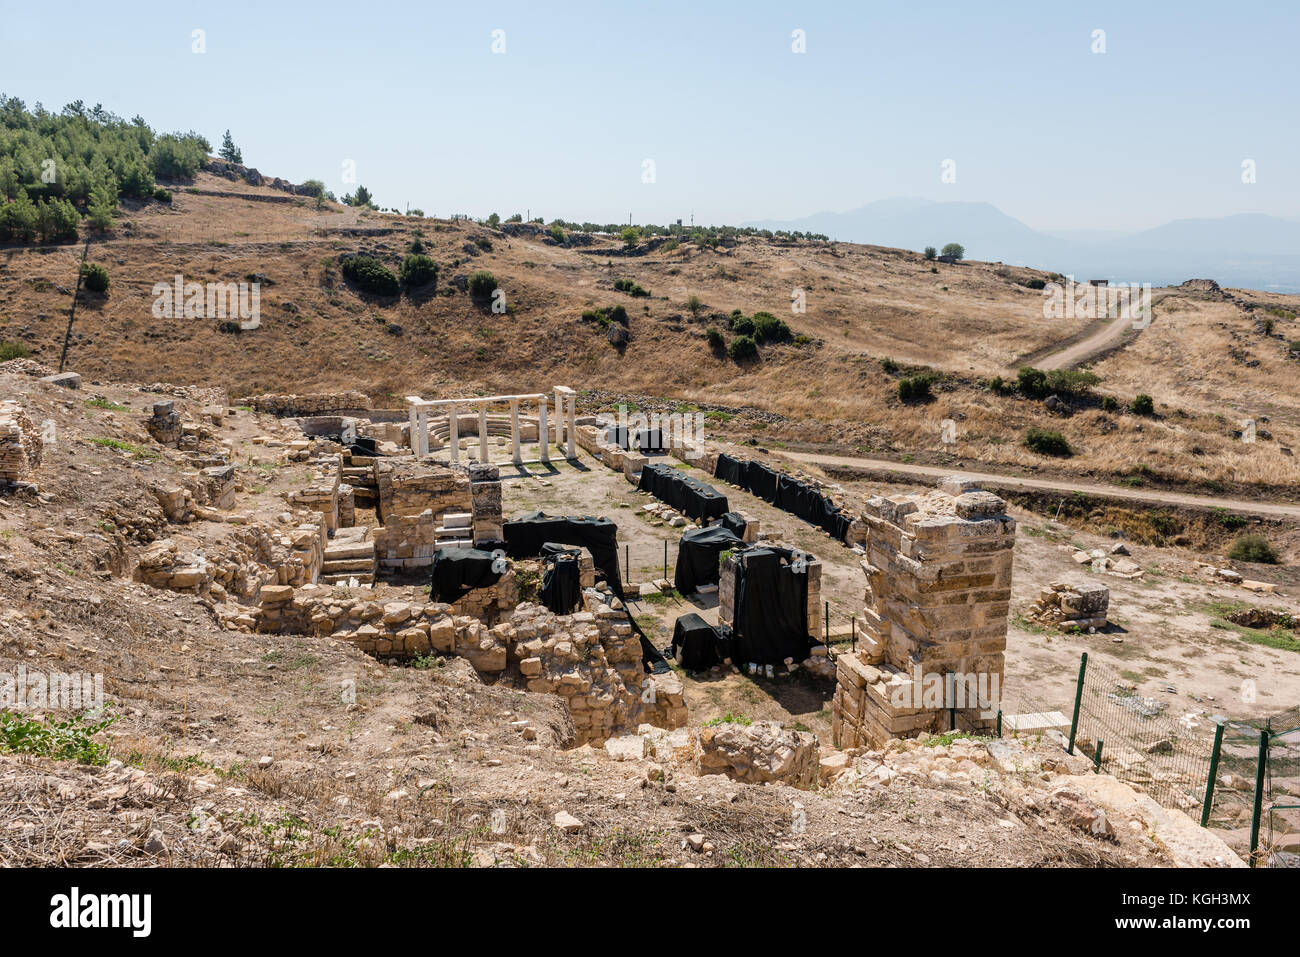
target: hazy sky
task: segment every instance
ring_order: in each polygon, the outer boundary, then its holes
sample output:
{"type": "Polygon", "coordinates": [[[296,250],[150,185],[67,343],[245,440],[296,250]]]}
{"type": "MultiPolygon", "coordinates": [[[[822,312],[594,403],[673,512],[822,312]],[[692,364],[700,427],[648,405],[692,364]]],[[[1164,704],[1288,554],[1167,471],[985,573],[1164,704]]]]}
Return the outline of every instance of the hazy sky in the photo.
{"type": "Polygon", "coordinates": [[[0,91],[56,110],[76,98],[146,120],[158,130],[197,129],[215,143],[229,127],[249,164],[296,182],[317,177],[340,195],[354,186],[340,181],[346,159],[382,206],[416,206],[428,214],[516,212],[575,220],[665,222],[681,217],[716,224],[844,210],[890,196],[986,201],[1041,229],[1132,229],[1179,218],[1259,211],[1300,220],[1300,2],[904,2],[724,2],[375,2],[41,3],[0,0],[0,91]],[[1242,183],[1242,161],[1256,162],[1256,183],[1242,183]],[[955,161],[956,183],[940,181],[944,160],[955,161]],[[205,53],[192,53],[194,30],[204,30],[205,53]],[[1105,54],[1093,52],[1095,30],[1105,30],[1105,54]],[[795,30],[804,31],[807,52],[793,53],[795,30]],[[494,30],[504,31],[505,53],[493,53],[494,30]],[[643,182],[646,159],[654,161],[654,183],[643,182]]]}

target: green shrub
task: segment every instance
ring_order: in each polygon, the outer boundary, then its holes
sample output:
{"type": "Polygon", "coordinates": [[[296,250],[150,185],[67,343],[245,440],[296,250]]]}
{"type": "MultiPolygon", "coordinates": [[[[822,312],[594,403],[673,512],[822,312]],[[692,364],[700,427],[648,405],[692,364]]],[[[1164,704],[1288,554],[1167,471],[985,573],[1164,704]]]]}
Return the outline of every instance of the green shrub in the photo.
{"type": "Polygon", "coordinates": [[[1271,564],[1278,564],[1280,560],[1276,551],[1262,534],[1244,534],[1234,540],[1227,553],[1227,557],[1233,560],[1252,563],[1271,564]]]}
{"type": "Polygon", "coordinates": [[[30,356],[30,351],[24,344],[10,341],[0,341],[0,362],[8,361],[13,359],[22,358],[26,358],[30,356]]]}
{"type": "Polygon", "coordinates": [[[1064,436],[1058,432],[1032,427],[1027,431],[1024,441],[1024,445],[1031,450],[1039,454],[1062,457],[1069,457],[1073,455],[1073,451],[1064,436]]]}
{"type": "Polygon", "coordinates": [[[767,312],[759,312],[754,315],[752,320],[756,340],[763,342],[783,342],[788,341],[794,336],[786,322],[767,312]]]}
{"type": "Polygon", "coordinates": [[[471,274],[468,281],[468,288],[472,297],[480,300],[489,299],[498,287],[498,283],[491,272],[484,270],[478,270],[471,274]]]}
{"type": "Polygon", "coordinates": [[[57,722],[49,716],[36,717],[0,709],[0,752],[36,756],[102,766],[108,762],[109,747],[107,743],[94,738],[116,721],[116,716],[96,721],[87,721],[86,716],[76,715],[57,722]]]}
{"type": "Polygon", "coordinates": [[[754,321],[747,317],[733,313],[730,322],[731,331],[737,335],[755,338],[756,328],[754,321]]]}
{"type": "Polygon", "coordinates": [[[81,272],[83,286],[91,292],[102,293],[107,291],[111,283],[109,273],[105,267],[96,263],[82,265],[81,272]]]}
{"type": "Polygon", "coordinates": [[[1130,406],[1130,411],[1138,415],[1150,416],[1154,415],[1154,403],[1152,397],[1146,394],[1139,394],[1134,399],[1130,406]]]}
{"type": "Polygon", "coordinates": [[[900,368],[899,364],[891,358],[881,358],[880,363],[882,370],[889,374],[894,374],[898,372],[900,368]]]}
{"type": "Polygon", "coordinates": [[[725,347],[725,340],[723,335],[720,330],[715,327],[709,327],[706,332],[706,337],[710,348],[716,352],[721,352],[725,347]]]}
{"type": "Polygon", "coordinates": [[[168,204],[172,204],[172,195],[170,191],[162,187],[158,187],[154,190],[153,197],[156,201],[168,204]]]}
{"type": "Polygon", "coordinates": [[[924,256],[925,260],[930,261],[934,260],[937,255],[937,250],[932,246],[926,246],[924,252],[924,256]]]}
{"type": "Polygon", "coordinates": [[[616,305],[606,310],[606,316],[609,321],[619,323],[626,327],[629,325],[629,318],[625,308],[621,305],[616,305]]]}
{"type": "Polygon", "coordinates": [[[553,239],[560,244],[564,244],[567,240],[567,236],[563,228],[558,223],[552,225],[549,232],[552,239],[553,239]]]}
{"type": "Polygon", "coordinates": [[[1107,395],[1101,398],[1101,408],[1105,411],[1112,412],[1118,409],[1118,402],[1115,397],[1107,395]]]}
{"type": "Polygon", "coordinates": [[[932,399],[931,386],[936,377],[931,373],[921,373],[914,376],[900,379],[898,383],[898,398],[905,403],[923,402],[932,399]]]}
{"type": "Polygon", "coordinates": [[[437,264],[427,256],[413,253],[405,256],[400,272],[400,280],[402,285],[408,289],[420,288],[430,283],[436,283],[438,268],[437,264]]]}
{"type": "Polygon", "coordinates": [[[386,296],[397,295],[400,289],[398,277],[380,262],[371,256],[358,255],[346,259],[340,264],[343,277],[364,291],[377,295],[386,296]]]}
{"type": "Polygon", "coordinates": [[[1034,290],[1041,290],[1045,289],[1046,284],[1045,280],[1037,278],[1031,278],[1024,281],[1022,285],[1027,288],[1034,290]]]}
{"type": "Polygon", "coordinates": [[[648,297],[650,293],[631,279],[619,279],[614,282],[614,288],[618,291],[623,292],[636,298],[648,297]]]}
{"type": "Polygon", "coordinates": [[[751,336],[742,334],[734,337],[728,350],[730,357],[737,362],[757,358],[758,354],[757,344],[751,336]]]}

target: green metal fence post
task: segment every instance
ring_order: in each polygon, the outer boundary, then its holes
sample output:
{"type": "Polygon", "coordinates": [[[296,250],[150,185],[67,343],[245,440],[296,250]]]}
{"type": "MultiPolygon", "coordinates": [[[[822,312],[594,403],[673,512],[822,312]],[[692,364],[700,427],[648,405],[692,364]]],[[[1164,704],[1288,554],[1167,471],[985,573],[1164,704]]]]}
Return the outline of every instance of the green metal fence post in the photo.
{"type": "Polygon", "coordinates": [[[1001,739],[1002,733],[1002,711],[1000,708],[997,712],[996,721],[996,736],[1001,739]]]}
{"type": "Polygon", "coordinates": [[[1216,724],[1216,729],[1210,764],[1208,777],[1201,818],[1201,826],[1207,828],[1211,812],[1218,767],[1225,724],[1226,720],[1218,720],[1216,724]]]}
{"type": "Polygon", "coordinates": [[[1263,790],[1268,757],[1268,749],[1270,734],[1267,728],[1261,730],[1257,761],[1257,768],[1251,827],[1249,867],[1254,868],[1257,862],[1258,843],[1262,809],[1263,790]]]}
{"type": "Polygon", "coordinates": [[[1100,773],[1101,769],[1104,740],[1099,738],[1096,743],[1094,758],[1094,767],[1095,773],[1100,773]]]}
{"type": "Polygon", "coordinates": [[[1076,695],[1070,732],[1067,753],[1074,755],[1075,736],[1077,732],[1081,701],[1085,678],[1088,657],[1087,652],[1082,652],[1076,688],[1076,695]]]}
{"type": "Polygon", "coordinates": [[[663,573],[663,578],[667,581],[668,555],[668,543],[665,539],[664,544],[663,573]]]}
{"type": "Polygon", "coordinates": [[[829,636],[829,603],[827,600],[824,604],[824,623],[825,643],[828,649],[830,645],[829,636]]]}

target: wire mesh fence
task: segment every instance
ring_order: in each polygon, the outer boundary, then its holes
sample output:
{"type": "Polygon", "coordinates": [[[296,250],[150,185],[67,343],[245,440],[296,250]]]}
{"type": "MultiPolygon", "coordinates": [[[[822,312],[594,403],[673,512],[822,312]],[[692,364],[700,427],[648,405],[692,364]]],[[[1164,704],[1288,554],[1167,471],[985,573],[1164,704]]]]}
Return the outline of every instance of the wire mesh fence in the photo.
{"type": "Polygon", "coordinates": [[[1199,817],[1211,768],[1215,734],[1215,723],[1199,715],[1172,713],[1168,700],[1139,694],[1134,683],[1107,663],[1089,658],[1082,667],[1082,679],[1077,701],[1078,714],[1074,738],[1075,747],[1094,760],[1095,765],[1118,779],[1139,787],[1163,806],[1177,808],[1199,817]]]}
{"type": "Polygon", "coordinates": [[[1300,707],[1262,720],[1226,722],[1209,813],[1205,816],[1207,825],[1222,830],[1229,843],[1251,857],[1252,865],[1276,868],[1300,868],[1300,707]]]}

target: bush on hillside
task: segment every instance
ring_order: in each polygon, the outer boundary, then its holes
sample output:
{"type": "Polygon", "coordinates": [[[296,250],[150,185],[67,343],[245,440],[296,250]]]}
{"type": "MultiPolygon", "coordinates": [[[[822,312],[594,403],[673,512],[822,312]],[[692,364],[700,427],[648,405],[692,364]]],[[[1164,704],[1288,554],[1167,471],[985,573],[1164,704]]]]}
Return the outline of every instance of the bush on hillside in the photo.
{"type": "Polygon", "coordinates": [[[748,335],[738,335],[733,338],[728,353],[733,360],[740,362],[754,359],[758,357],[758,350],[757,345],[752,337],[748,335]]]}
{"type": "Polygon", "coordinates": [[[754,313],[753,322],[756,340],[762,342],[786,342],[793,338],[793,334],[785,321],[767,312],[754,313]]]}
{"type": "Polygon", "coordinates": [[[1246,534],[1238,537],[1232,544],[1227,553],[1227,557],[1233,560],[1252,563],[1269,564],[1278,564],[1280,560],[1276,551],[1262,534],[1246,534]]]}
{"type": "Polygon", "coordinates": [[[398,277],[374,257],[359,255],[345,259],[340,266],[343,277],[364,291],[375,295],[388,296],[396,295],[400,289],[398,277]]]}
{"type": "Polygon", "coordinates": [[[468,288],[472,297],[479,300],[489,299],[499,286],[492,273],[486,270],[478,270],[471,274],[468,281],[468,288]]]}
{"type": "Polygon", "coordinates": [[[107,291],[111,282],[109,274],[105,267],[95,262],[81,266],[82,285],[91,292],[102,293],[107,291]]]}
{"type": "Polygon", "coordinates": [[[405,256],[400,272],[400,280],[402,285],[408,289],[416,289],[437,281],[438,265],[427,256],[413,253],[405,256]]]}
{"type": "Polygon", "coordinates": [[[1137,415],[1152,416],[1155,414],[1153,398],[1146,394],[1139,394],[1134,399],[1130,406],[1130,411],[1137,415]]]}
{"type": "Polygon", "coordinates": [[[1039,454],[1061,457],[1069,457],[1073,455],[1073,451],[1064,436],[1058,432],[1032,427],[1027,431],[1024,441],[1024,445],[1031,450],[1039,454]]]}
{"type": "Polygon", "coordinates": [[[725,340],[723,335],[720,330],[715,327],[709,327],[706,332],[706,338],[711,349],[716,352],[721,352],[725,347],[725,340]]]}

